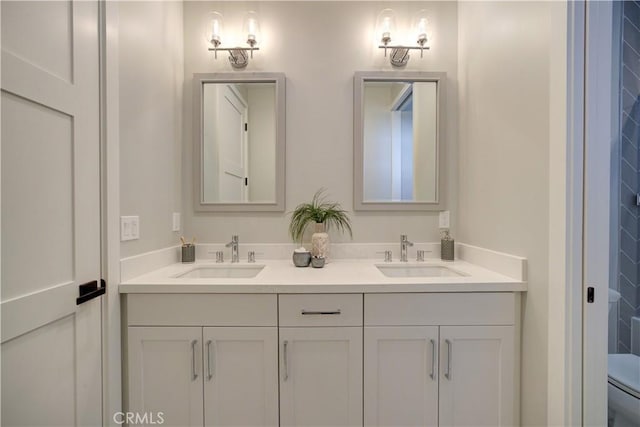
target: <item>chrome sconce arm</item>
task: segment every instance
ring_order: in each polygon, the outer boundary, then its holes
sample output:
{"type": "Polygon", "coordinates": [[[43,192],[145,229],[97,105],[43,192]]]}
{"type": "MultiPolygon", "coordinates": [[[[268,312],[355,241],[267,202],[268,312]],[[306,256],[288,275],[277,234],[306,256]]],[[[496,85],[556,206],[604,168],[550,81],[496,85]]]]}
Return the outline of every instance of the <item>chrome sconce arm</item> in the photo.
{"type": "Polygon", "coordinates": [[[396,67],[401,67],[406,66],[410,58],[409,51],[412,50],[420,50],[420,58],[423,58],[423,54],[424,50],[430,50],[429,46],[419,45],[421,46],[404,46],[400,45],[396,46],[384,45],[379,45],[378,48],[384,49],[384,54],[387,58],[387,49],[391,49],[390,60],[391,64],[396,67]]]}
{"type": "Polygon", "coordinates": [[[207,49],[214,52],[214,58],[217,59],[217,51],[227,51],[229,55],[228,59],[233,68],[238,69],[245,68],[248,64],[249,58],[253,58],[253,52],[260,49],[257,47],[244,47],[224,48],[215,46],[207,49]],[[249,52],[249,55],[246,53],[249,52]]]}

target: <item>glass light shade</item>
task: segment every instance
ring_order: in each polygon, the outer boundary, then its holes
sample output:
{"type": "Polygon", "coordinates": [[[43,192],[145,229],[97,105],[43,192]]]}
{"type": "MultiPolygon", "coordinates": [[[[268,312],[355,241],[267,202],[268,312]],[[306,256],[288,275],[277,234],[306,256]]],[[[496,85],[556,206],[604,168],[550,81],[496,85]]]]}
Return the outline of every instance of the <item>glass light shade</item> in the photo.
{"type": "Polygon", "coordinates": [[[254,11],[249,11],[245,16],[243,23],[243,33],[247,38],[247,43],[252,46],[257,43],[260,37],[260,27],[259,23],[258,14],[254,11]]]}
{"type": "Polygon", "coordinates": [[[384,9],[379,13],[377,20],[376,31],[376,35],[380,36],[382,43],[386,44],[390,42],[395,31],[396,30],[395,15],[394,11],[391,9],[384,9]]]}
{"type": "Polygon", "coordinates": [[[428,38],[429,23],[426,14],[426,10],[421,10],[414,16],[412,29],[414,34],[416,38],[416,42],[421,45],[427,42],[428,38]]]}
{"type": "Polygon", "coordinates": [[[218,12],[211,12],[209,15],[208,24],[205,36],[208,42],[216,46],[221,43],[221,35],[223,31],[223,16],[218,12]]]}

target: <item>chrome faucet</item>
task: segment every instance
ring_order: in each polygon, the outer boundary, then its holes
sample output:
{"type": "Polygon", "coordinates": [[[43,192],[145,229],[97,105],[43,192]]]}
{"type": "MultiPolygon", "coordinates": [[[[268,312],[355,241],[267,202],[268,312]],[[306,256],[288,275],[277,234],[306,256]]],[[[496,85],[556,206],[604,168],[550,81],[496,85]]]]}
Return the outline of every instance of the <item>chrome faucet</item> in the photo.
{"type": "Polygon", "coordinates": [[[231,242],[228,243],[224,246],[228,247],[231,247],[231,262],[234,263],[238,263],[239,261],[239,244],[238,235],[233,235],[232,238],[231,242]]]}
{"type": "Polygon", "coordinates": [[[400,261],[403,262],[408,262],[407,249],[409,246],[413,246],[413,242],[412,242],[407,239],[407,235],[401,235],[400,240],[400,261]]]}

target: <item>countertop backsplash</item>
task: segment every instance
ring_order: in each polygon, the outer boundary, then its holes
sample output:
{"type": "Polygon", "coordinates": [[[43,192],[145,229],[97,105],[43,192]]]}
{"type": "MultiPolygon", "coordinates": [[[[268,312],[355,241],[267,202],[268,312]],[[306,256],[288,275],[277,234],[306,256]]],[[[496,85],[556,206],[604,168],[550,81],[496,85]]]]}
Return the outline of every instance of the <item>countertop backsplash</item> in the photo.
{"type": "MultiPolygon", "coordinates": [[[[496,272],[526,282],[526,259],[520,257],[456,242],[456,258],[478,265],[496,272]]],[[[121,283],[139,276],[173,264],[180,263],[180,245],[170,247],[126,258],[121,260],[121,283]]],[[[400,241],[385,243],[335,243],[331,244],[330,259],[364,260],[369,259],[373,262],[384,262],[384,253],[388,250],[392,251],[392,262],[398,262],[400,253],[400,241]]],[[[239,249],[240,263],[247,263],[248,251],[254,251],[257,264],[266,260],[290,260],[293,252],[298,245],[291,243],[273,244],[243,243],[240,235],[239,249]]],[[[215,262],[217,251],[223,251],[225,264],[231,261],[231,249],[226,247],[224,243],[203,243],[196,245],[196,261],[209,260],[215,262]]],[[[425,250],[425,260],[440,258],[440,242],[428,242],[426,243],[416,243],[408,249],[408,262],[416,262],[417,250],[425,250]]]]}

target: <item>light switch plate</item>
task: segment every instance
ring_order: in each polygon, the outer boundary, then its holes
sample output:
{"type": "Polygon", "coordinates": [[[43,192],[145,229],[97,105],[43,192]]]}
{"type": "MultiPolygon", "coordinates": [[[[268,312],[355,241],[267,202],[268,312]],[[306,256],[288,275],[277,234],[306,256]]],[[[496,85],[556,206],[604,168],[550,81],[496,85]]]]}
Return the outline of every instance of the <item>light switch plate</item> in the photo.
{"type": "Polygon", "coordinates": [[[127,217],[121,216],[120,229],[121,227],[121,241],[126,241],[131,240],[130,222],[128,221],[127,217]]]}
{"type": "Polygon", "coordinates": [[[134,216],[132,217],[131,218],[131,238],[134,239],[139,239],[140,237],[139,221],[139,217],[138,216],[134,216]]]}
{"type": "Polygon", "coordinates": [[[127,241],[132,240],[139,239],[140,234],[139,229],[139,216],[121,216],[121,221],[120,225],[121,229],[121,241],[127,241]]]}
{"type": "Polygon", "coordinates": [[[450,227],[450,211],[441,211],[439,214],[439,228],[442,229],[449,229],[450,227]]]}
{"type": "Polygon", "coordinates": [[[181,215],[180,213],[173,213],[172,231],[177,232],[179,232],[180,231],[181,215]]]}

